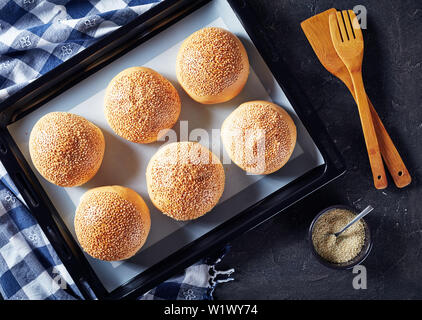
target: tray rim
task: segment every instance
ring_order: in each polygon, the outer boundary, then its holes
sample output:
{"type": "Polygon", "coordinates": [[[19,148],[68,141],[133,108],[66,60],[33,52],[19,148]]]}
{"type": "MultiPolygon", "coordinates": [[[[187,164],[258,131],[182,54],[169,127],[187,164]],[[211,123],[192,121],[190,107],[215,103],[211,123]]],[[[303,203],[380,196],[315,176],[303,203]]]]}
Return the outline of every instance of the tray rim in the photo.
{"type": "Polygon", "coordinates": [[[324,126],[286,67],[264,32],[262,26],[243,0],[226,0],[233,10],[280,86],[319,150],[325,162],[255,204],[179,250],[152,267],[110,292],[106,290],[88,262],[82,251],[24,158],[9,132],[7,126],[33,111],[72,86],[132,49],[212,0],[165,0],[131,22],[115,31],[34,81],[0,104],[0,159],[54,248],[84,297],[88,299],[111,299],[132,298],[147,290],[196,261],[206,254],[223,246],[226,242],[269,219],[346,172],[344,161],[329,137],[324,126]],[[116,44],[125,34],[138,29],[148,32],[117,51],[97,62],[105,47],[110,44],[116,44]],[[71,74],[76,78],[50,92],[50,87],[66,74],[71,74]],[[83,75],[75,76],[79,69],[84,70],[83,75]],[[47,208],[49,215],[44,213],[47,208]]]}

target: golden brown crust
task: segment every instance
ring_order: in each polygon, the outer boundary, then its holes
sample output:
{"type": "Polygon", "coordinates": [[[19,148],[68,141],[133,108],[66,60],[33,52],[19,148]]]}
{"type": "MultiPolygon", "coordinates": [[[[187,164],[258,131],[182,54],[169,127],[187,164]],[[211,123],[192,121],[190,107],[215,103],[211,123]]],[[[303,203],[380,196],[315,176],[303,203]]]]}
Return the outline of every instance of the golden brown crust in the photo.
{"type": "Polygon", "coordinates": [[[97,172],[102,162],[105,148],[104,136],[99,128],[81,116],[65,112],[53,112],[44,116],[36,123],[31,132],[29,142],[29,149],[32,161],[35,167],[44,178],[54,184],[64,187],[68,187],[77,186],[85,183],[93,177],[97,172]]]}
{"type": "Polygon", "coordinates": [[[108,86],[106,90],[104,102],[106,119],[110,126],[116,134],[130,141],[138,143],[151,143],[164,136],[167,130],[174,126],[178,119],[181,109],[181,101],[176,89],[168,80],[158,73],[151,69],[143,67],[133,67],[124,70],[114,77],[108,86]]]}
{"type": "Polygon", "coordinates": [[[250,101],[242,104],[229,115],[223,123],[221,133],[222,140],[226,151],[234,163],[247,172],[254,174],[269,174],[275,172],[285,165],[293,152],[296,142],[296,127],[292,119],[284,109],[273,103],[266,101],[250,101]]]}
{"type": "Polygon", "coordinates": [[[210,151],[199,143],[191,142],[176,142],[164,146],[152,157],[147,167],[146,176],[148,191],[151,200],[156,207],[165,214],[177,220],[190,220],[198,218],[211,210],[218,202],[224,190],[225,176],[223,167],[219,159],[210,151]]]}
{"type": "Polygon", "coordinates": [[[205,104],[214,104],[229,101],[240,93],[247,81],[249,73],[249,63],[246,51],[240,40],[233,34],[228,31],[221,28],[211,27],[201,29],[194,33],[185,40],[179,50],[176,63],[176,74],[179,82],[186,92],[196,101],[205,104]]]}
{"type": "Polygon", "coordinates": [[[141,196],[131,189],[120,186],[107,186],[92,189],[85,193],[82,197],[76,211],[74,222],[76,235],[81,246],[88,254],[95,258],[108,261],[116,261],[130,258],[143,246],[149,233],[151,223],[149,210],[141,196]]]}

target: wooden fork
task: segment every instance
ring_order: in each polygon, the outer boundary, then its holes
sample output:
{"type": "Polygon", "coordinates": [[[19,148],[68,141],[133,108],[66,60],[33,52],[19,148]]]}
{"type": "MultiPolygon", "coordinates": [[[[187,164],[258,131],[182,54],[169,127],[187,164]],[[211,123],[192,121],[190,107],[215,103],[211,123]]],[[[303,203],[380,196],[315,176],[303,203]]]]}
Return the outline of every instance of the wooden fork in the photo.
{"type": "Polygon", "coordinates": [[[331,37],[335,50],[346,66],[350,74],[355,90],[355,95],[357,99],[357,103],[366,145],[373,176],[374,184],[377,189],[382,189],[386,188],[388,184],[381,156],[378,142],[372,119],[371,112],[369,108],[367,97],[364,87],[362,76],[362,66],[364,47],[362,32],[356,17],[352,10],[344,11],[331,14],[329,18],[329,22],[331,37]]]}
{"type": "MultiPolygon", "coordinates": [[[[338,55],[332,43],[329,24],[329,15],[338,11],[334,8],[325,11],[311,17],[301,22],[301,26],[316,55],[323,66],[331,73],[342,81],[351,93],[356,101],[354,86],[348,70],[338,55]]],[[[394,182],[398,188],[402,188],[410,184],[412,179],[410,174],[394,143],[388,133],[382,121],[368,97],[368,102],[382,157],[386,166],[389,171],[394,182]]]]}

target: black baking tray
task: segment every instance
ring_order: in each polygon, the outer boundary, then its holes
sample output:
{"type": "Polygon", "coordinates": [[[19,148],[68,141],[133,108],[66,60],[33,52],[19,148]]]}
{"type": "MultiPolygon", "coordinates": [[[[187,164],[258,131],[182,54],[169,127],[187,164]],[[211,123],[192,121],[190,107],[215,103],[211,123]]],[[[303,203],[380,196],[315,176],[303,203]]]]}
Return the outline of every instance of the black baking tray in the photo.
{"type": "Polygon", "coordinates": [[[262,26],[246,3],[240,0],[227,0],[279,84],[318,148],[325,162],[272,194],[168,257],[110,293],[106,290],[92,269],[79,246],[67,228],[16,144],[8,130],[7,126],[35,110],[53,98],[181,19],[211,0],[165,0],[137,18],[104,38],[36,80],[0,104],[0,159],[28,205],[30,211],[38,221],[42,229],[83,295],[87,299],[112,299],[133,298],[152,288],[172,275],[182,270],[210,252],[219,248],[232,239],[265,221],[346,172],[344,162],[311,105],[291,75],[282,58],[272,46],[262,26]]]}

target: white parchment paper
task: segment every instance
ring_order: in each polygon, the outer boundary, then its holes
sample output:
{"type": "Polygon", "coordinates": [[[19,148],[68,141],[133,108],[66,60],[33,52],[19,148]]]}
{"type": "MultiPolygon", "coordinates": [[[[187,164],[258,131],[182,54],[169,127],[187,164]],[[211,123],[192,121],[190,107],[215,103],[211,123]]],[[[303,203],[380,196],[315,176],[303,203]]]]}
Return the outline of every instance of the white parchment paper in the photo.
{"type": "MultiPolygon", "coordinates": [[[[76,207],[82,194],[90,188],[106,185],[122,185],[134,189],[145,199],[151,211],[152,224],[151,231],[146,244],[136,256],[124,262],[104,262],[86,256],[107,290],[111,291],[190,242],[205,234],[209,231],[313,168],[323,163],[322,157],[271,73],[265,64],[237,18],[225,0],[213,1],[133,50],[17,122],[8,128],[31,167],[28,146],[29,135],[33,126],[40,117],[52,111],[68,111],[83,116],[101,128],[105,136],[106,150],[103,163],[97,175],[84,186],[71,188],[61,188],[49,183],[38,175],[40,181],[69,229],[74,234],[73,220],[76,207]],[[159,72],[172,82],[178,90],[182,101],[181,121],[187,121],[190,137],[178,134],[180,140],[197,140],[198,129],[204,129],[209,135],[210,145],[207,139],[199,141],[211,149],[221,138],[212,129],[219,129],[224,119],[241,103],[252,100],[271,100],[285,108],[294,119],[298,130],[298,142],[294,152],[287,165],[277,172],[266,177],[247,175],[234,164],[226,164],[226,187],[219,204],[214,210],[197,220],[190,222],[177,222],[163,215],[153,206],[148,197],[145,180],[145,172],[148,161],[164,142],[159,142],[146,145],[141,145],[129,142],[115,135],[107,124],[103,111],[104,91],[109,82],[117,73],[131,66],[147,66],[159,72]],[[201,105],[189,98],[177,82],[175,72],[176,55],[182,41],[192,33],[205,26],[217,26],[225,28],[236,34],[244,44],[250,60],[251,70],[247,84],[239,96],[227,103],[216,105],[201,105]]],[[[221,158],[229,159],[221,147],[219,154],[221,158]]],[[[180,122],[173,128],[179,133],[180,122]]]]}

